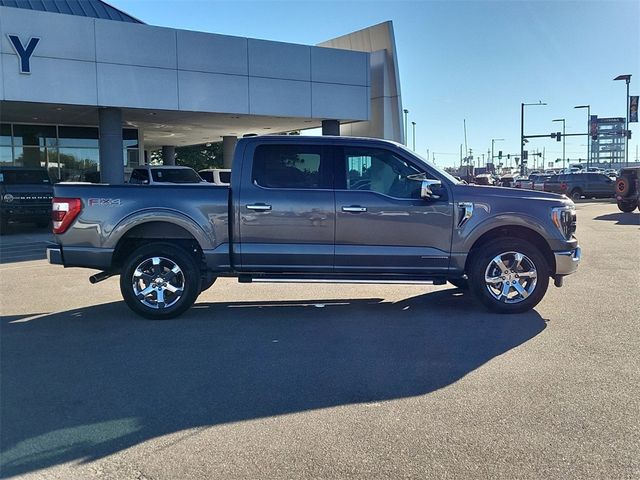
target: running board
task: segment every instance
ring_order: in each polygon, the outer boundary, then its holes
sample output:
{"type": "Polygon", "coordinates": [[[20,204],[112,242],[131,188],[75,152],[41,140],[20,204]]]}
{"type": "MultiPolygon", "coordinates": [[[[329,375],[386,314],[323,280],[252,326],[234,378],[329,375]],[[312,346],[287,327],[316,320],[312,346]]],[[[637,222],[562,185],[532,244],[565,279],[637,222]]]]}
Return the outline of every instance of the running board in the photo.
{"type": "Polygon", "coordinates": [[[324,278],[297,278],[275,277],[268,277],[264,276],[254,277],[250,275],[241,275],[237,278],[239,283],[312,283],[335,284],[404,284],[408,285],[417,284],[424,284],[443,285],[447,283],[446,279],[441,278],[433,279],[387,279],[365,278],[358,279],[324,278]]]}

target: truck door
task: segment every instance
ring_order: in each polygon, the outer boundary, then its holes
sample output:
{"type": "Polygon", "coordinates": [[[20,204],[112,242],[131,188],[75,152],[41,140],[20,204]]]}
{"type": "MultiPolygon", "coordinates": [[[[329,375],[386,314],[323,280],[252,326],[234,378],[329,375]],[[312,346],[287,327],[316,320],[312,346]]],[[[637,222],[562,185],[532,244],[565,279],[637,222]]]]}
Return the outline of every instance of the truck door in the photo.
{"type": "Polygon", "coordinates": [[[445,185],[439,190],[440,198],[427,200],[420,197],[420,174],[425,173],[427,178],[438,179],[438,175],[424,164],[413,161],[401,153],[378,147],[336,147],[336,246],[335,271],[360,273],[429,274],[445,273],[448,269],[451,244],[453,213],[452,199],[445,185]]]}
{"type": "Polygon", "coordinates": [[[247,272],[332,272],[334,256],[335,212],[332,159],[327,148],[319,144],[294,142],[273,143],[268,141],[263,144],[249,144],[245,153],[238,206],[239,247],[236,253],[240,254],[241,270],[247,272]]]}

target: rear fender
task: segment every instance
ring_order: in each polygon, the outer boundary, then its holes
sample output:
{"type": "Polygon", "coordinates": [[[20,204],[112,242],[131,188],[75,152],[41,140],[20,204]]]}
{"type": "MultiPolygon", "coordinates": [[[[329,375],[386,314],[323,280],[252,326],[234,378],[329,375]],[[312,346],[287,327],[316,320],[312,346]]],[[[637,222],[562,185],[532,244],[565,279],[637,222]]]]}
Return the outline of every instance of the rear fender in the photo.
{"type": "Polygon", "coordinates": [[[179,212],[168,209],[155,209],[137,211],[124,218],[115,226],[103,245],[106,248],[115,248],[118,243],[132,228],[151,222],[164,222],[178,226],[182,228],[195,238],[202,250],[207,250],[215,247],[215,239],[204,231],[200,225],[191,218],[179,212]]]}

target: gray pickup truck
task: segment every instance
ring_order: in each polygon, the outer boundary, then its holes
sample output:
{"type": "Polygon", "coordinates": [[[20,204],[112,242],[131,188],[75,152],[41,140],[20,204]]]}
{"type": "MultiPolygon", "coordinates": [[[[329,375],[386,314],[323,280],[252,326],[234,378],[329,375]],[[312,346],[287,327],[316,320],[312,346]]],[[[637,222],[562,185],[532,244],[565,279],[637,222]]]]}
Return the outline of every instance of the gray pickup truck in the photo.
{"type": "Polygon", "coordinates": [[[121,293],[128,306],[138,314],[155,320],[180,316],[218,277],[235,276],[242,282],[262,281],[380,283],[450,282],[462,289],[471,289],[486,307],[502,314],[531,310],[544,296],[551,277],[557,286],[578,267],[581,252],[575,237],[576,220],[574,204],[566,197],[554,194],[497,187],[465,185],[401,145],[383,140],[343,137],[264,136],[239,140],[232,166],[231,186],[129,185],[55,185],[53,208],[54,233],[57,245],[48,248],[49,262],[67,267],[84,267],[102,270],[89,279],[94,283],[119,273],[121,293]]]}

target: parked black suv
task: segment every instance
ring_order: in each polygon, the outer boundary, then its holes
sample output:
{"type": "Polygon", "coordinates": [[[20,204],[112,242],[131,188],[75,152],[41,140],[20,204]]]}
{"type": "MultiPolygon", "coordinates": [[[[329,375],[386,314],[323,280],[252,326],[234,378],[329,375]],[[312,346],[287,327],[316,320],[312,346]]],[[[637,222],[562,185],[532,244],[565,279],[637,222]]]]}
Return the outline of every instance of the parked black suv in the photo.
{"type": "Polygon", "coordinates": [[[573,173],[569,174],[562,174],[553,176],[546,180],[544,184],[544,191],[554,193],[565,194],[575,201],[582,197],[591,198],[605,198],[614,196],[614,180],[604,174],[596,173],[573,173]]]}
{"type": "Polygon", "coordinates": [[[640,211],[640,167],[623,168],[615,181],[615,190],[618,207],[622,212],[632,212],[637,206],[640,211]]]}
{"type": "Polygon", "coordinates": [[[6,233],[9,222],[35,223],[39,227],[47,227],[51,220],[53,189],[47,170],[43,168],[28,168],[4,166],[0,166],[0,234],[6,233]]]}

